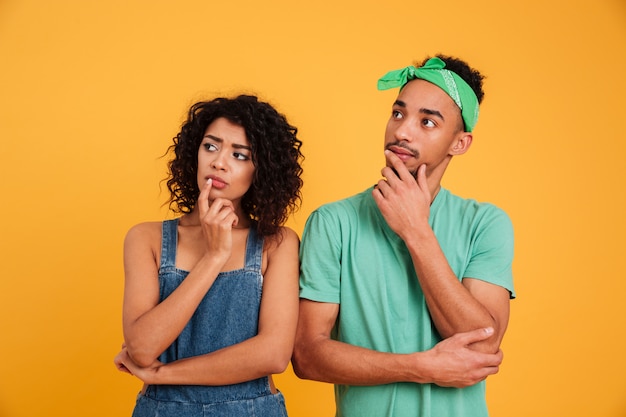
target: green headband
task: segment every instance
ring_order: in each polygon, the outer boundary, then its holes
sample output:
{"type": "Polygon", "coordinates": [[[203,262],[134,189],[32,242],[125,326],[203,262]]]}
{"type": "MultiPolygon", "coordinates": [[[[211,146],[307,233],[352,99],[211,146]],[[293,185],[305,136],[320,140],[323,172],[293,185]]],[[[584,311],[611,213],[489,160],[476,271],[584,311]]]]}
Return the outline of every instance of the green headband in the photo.
{"type": "Polygon", "coordinates": [[[410,66],[403,69],[395,70],[389,72],[378,80],[378,90],[384,90],[397,87],[403,88],[406,83],[414,79],[422,79],[432,83],[444,90],[453,100],[461,110],[461,114],[465,125],[466,131],[471,132],[476,124],[479,112],[479,104],[476,96],[474,92],[471,88],[462,78],[452,71],[444,69],[446,64],[439,58],[435,57],[430,59],[421,67],[410,66]]]}

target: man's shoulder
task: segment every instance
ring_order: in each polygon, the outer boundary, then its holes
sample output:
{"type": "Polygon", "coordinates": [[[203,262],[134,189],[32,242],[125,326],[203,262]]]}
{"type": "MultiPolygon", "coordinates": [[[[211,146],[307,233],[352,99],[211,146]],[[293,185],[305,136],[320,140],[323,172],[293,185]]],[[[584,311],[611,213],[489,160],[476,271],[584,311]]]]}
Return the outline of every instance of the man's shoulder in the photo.
{"type": "Polygon", "coordinates": [[[369,189],[345,198],[326,203],[317,208],[313,213],[316,213],[324,215],[346,215],[358,211],[363,205],[367,205],[372,198],[371,195],[371,187],[369,189]]]}
{"type": "Polygon", "coordinates": [[[449,211],[460,212],[464,214],[464,216],[481,217],[486,216],[491,217],[491,216],[507,218],[508,220],[508,215],[503,209],[492,203],[471,198],[467,198],[456,195],[447,190],[442,188],[439,193],[442,193],[442,200],[440,205],[441,211],[449,211]]]}

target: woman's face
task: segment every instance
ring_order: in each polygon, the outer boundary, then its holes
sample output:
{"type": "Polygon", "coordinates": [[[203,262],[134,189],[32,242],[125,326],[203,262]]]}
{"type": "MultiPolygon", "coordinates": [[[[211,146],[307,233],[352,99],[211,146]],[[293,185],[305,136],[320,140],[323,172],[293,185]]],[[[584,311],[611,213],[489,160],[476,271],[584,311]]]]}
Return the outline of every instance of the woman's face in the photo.
{"type": "Polygon", "coordinates": [[[236,208],[239,208],[241,199],[251,186],[255,169],[252,159],[251,149],[244,128],[231,122],[225,118],[218,118],[207,127],[198,151],[198,172],[197,177],[199,189],[203,188],[209,179],[212,179],[212,187],[209,197],[209,201],[219,198],[227,199],[233,202],[236,208]]]}

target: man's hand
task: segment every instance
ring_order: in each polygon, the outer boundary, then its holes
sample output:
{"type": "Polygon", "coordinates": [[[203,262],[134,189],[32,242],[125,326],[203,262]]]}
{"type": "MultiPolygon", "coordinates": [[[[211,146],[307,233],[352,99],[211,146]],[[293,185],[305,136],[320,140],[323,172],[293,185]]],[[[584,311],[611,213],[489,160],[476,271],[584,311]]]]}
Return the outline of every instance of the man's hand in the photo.
{"type": "Polygon", "coordinates": [[[469,345],[486,339],[492,335],[494,331],[491,327],[458,334],[442,341],[428,351],[424,352],[431,369],[430,381],[440,386],[462,388],[473,385],[485,379],[490,375],[497,373],[503,358],[502,350],[492,354],[478,352],[469,348],[469,345]]]}
{"type": "Polygon", "coordinates": [[[432,199],[426,177],[426,166],[422,165],[418,168],[417,179],[413,177],[401,160],[392,151],[385,151],[387,161],[393,168],[386,166],[381,172],[385,179],[380,180],[377,186],[373,191],[373,197],[381,213],[392,230],[398,234],[402,239],[423,227],[428,227],[428,220],[430,212],[430,206],[432,199]]]}

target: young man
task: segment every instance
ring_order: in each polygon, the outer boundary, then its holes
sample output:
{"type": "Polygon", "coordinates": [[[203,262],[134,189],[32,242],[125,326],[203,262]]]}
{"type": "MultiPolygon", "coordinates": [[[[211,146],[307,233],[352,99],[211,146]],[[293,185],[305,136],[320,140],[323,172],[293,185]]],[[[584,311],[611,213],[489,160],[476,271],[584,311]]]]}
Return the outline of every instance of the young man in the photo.
{"type": "Polygon", "coordinates": [[[385,131],[386,166],[377,185],[355,196],[323,206],[311,214],[304,231],[301,249],[301,288],[300,315],[293,361],[296,374],[302,378],[334,383],[338,416],[354,417],[455,416],[487,416],[484,378],[497,372],[502,359],[499,347],[508,323],[510,297],[514,297],[512,281],[513,233],[509,217],[495,206],[457,197],[439,185],[452,157],[464,154],[470,147],[482,97],[482,75],[457,58],[438,56],[424,61],[423,65],[390,72],[379,80],[379,89],[401,87],[385,131]]]}

